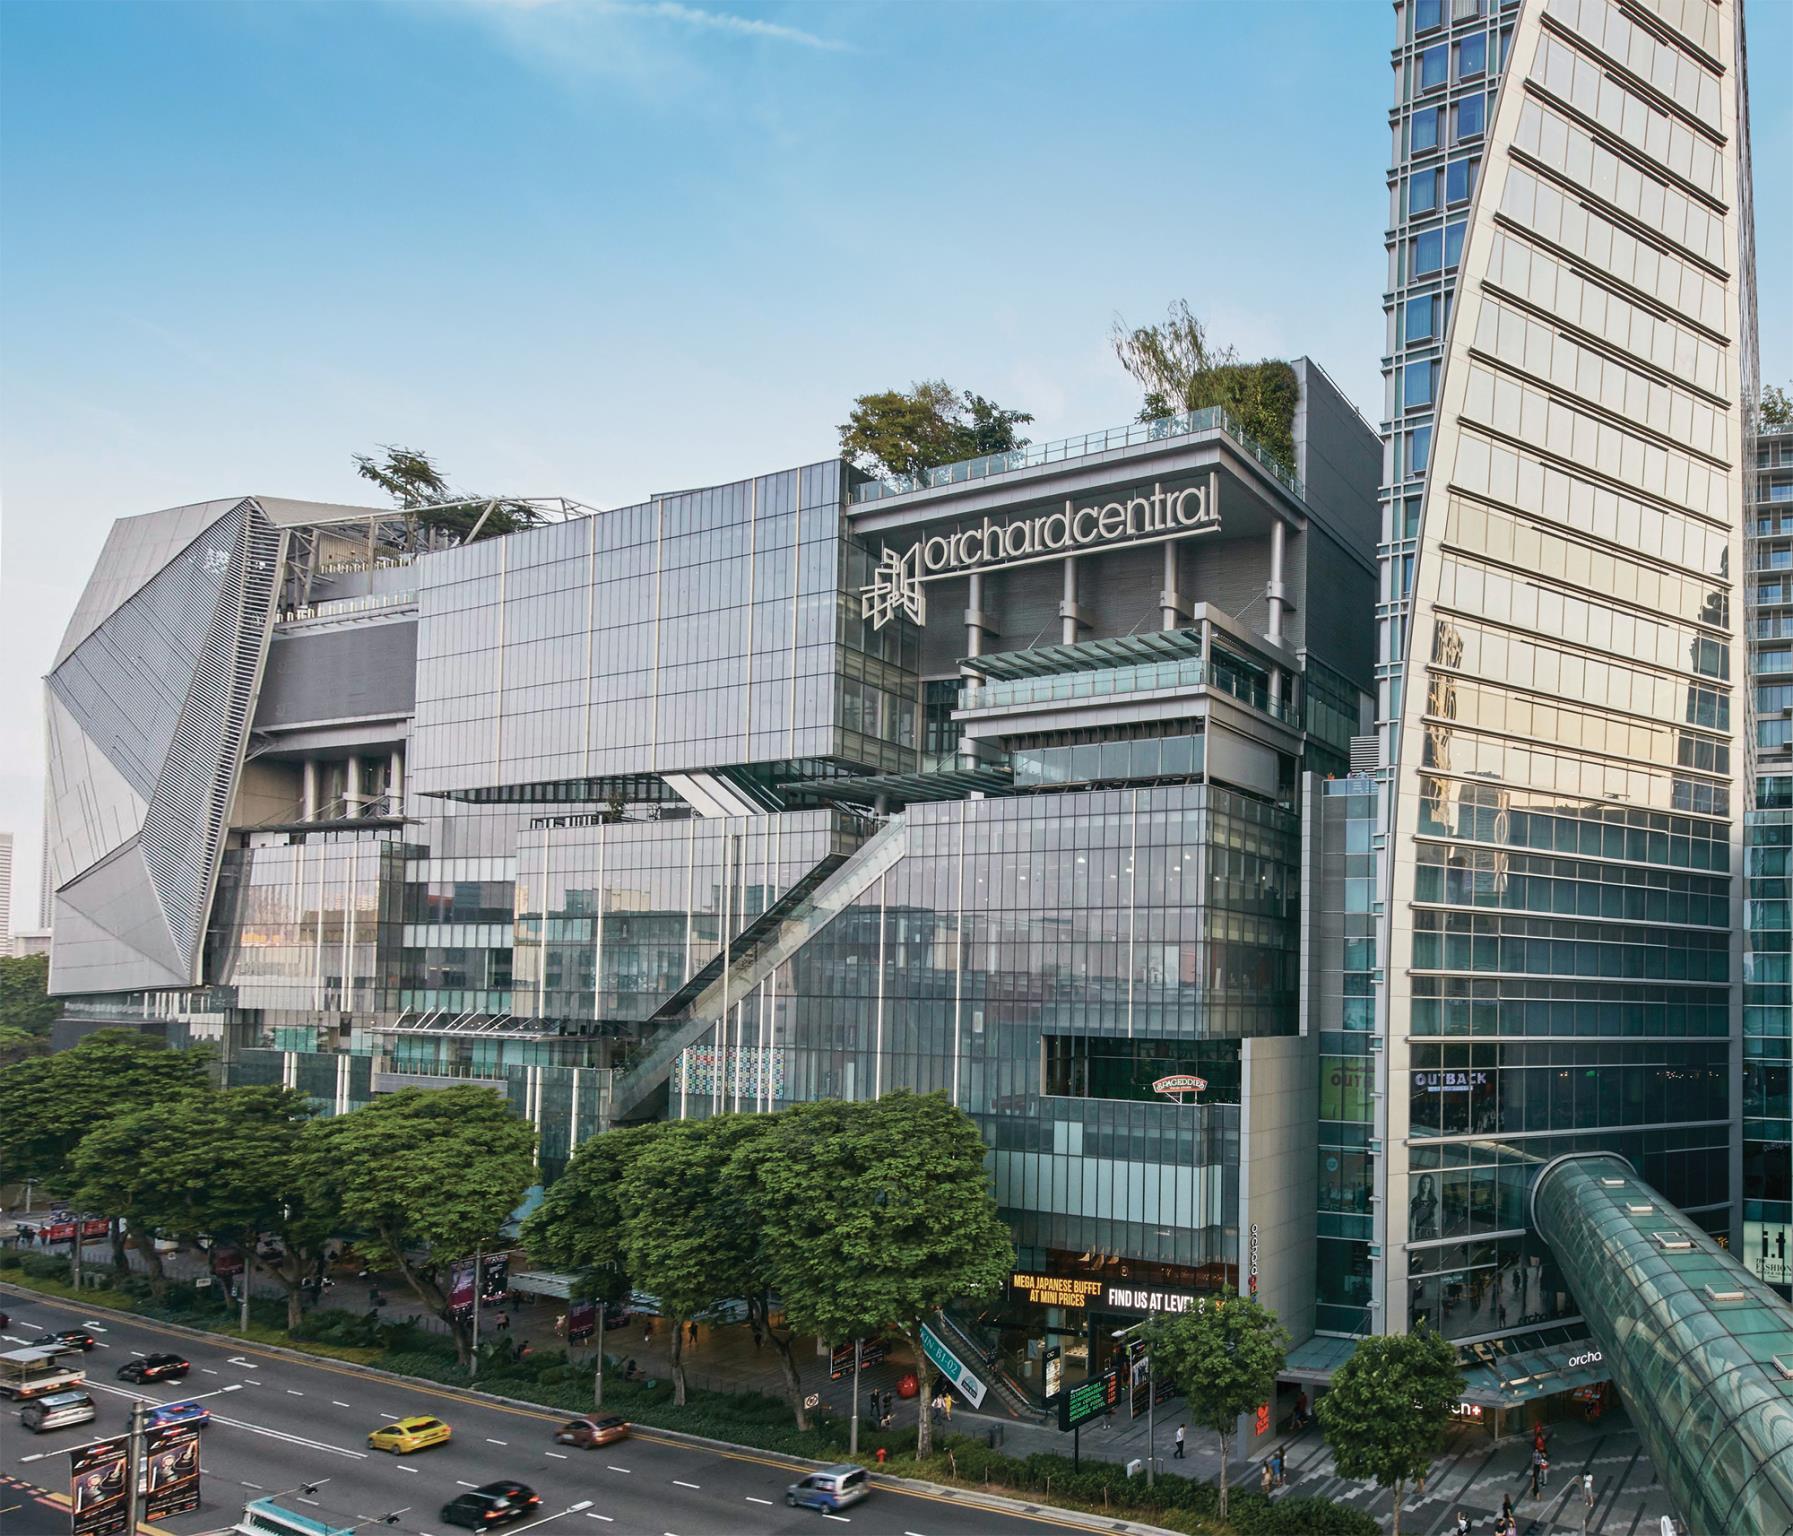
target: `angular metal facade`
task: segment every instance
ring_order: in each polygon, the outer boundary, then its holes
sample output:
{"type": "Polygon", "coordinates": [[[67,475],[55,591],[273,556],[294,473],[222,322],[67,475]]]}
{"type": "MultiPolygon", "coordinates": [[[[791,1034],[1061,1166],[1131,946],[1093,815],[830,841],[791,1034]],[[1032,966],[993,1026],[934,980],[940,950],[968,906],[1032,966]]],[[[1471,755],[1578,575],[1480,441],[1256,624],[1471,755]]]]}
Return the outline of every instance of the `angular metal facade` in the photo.
{"type": "Polygon", "coordinates": [[[207,916],[256,689],[267,649],[283,536],[253,499],[165,511],[117,525],[47,682],[50,880],[54,889],[53,987],[59,992],[105,992],[190,985],[197,980],[207,916]]]}

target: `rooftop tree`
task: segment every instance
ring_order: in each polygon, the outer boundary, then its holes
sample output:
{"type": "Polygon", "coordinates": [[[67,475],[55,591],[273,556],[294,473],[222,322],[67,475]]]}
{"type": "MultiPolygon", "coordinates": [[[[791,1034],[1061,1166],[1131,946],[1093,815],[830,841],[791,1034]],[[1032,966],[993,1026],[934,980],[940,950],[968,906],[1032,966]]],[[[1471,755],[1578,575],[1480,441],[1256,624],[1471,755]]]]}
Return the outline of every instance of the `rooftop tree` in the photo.
{"type": "Polygon", "coordinates": [[[838,427],[843,455],[858,468],[881,477],[916,477],[929,468],[987,454],[1011,452],[1028,444],[1015,430],[1035,419],[1030,413],[1003,408],[969,390],[960,393],[939,379],[916,382],[907,390],[890,390],[858,396],[847,422],[838,427]]]}
{"type": "Polygon", "coordinates": [[[403,512],[410,544],[415,545],[418,527],[441,529],[468,538],[477,528],[479,537],[491,537],[542,524],[542,514],[527,502],[507,498],[473,495],[453,489],[444,471],[424,451],[396,445],[381,445],[382,459],[366,454],[353,455],[357,475],[384,490],[403,512]]]}

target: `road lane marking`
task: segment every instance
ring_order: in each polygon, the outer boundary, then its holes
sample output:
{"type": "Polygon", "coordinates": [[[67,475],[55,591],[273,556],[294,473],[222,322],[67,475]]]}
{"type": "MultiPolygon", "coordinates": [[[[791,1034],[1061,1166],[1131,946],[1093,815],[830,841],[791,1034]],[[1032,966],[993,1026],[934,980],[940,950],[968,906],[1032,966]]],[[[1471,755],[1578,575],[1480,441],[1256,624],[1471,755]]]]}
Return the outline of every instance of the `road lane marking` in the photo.
{"type": "Polygon", "coordinates": [[[545,1451],[545,1456],[555,1459],[569,1459],[565,1453],[560,1453],[549,1451],[545,1451]]]}
{"type": "Polygon", "coordinates": [[[245,1377],[244,1381],[246,1385],[258,1386],[262,1383],[257,1379],[245,1377]]]}
{"type": "Polygon", "coordinates": [[[299,1496],[298,1501],[315,1507],[319,1505],[320,1501],[299,1496]]]}
{"type": "Polygon", "coordinates": [[[586,1517],[596,1519],[608,1523],[614,1523],[613,1518],[593,1511],[586,1511],[586,1517]]]}
{"type": "Polygon", "coordinates": [[[692,1489],[700,1489],[701,1485],[684,1481],[679,1479],[672,1479],[672,1482],[676,1485],[692,1489]]]}
{"type": "Polygon", "coordinates": [[[286,1389],[287,1395],[302,1396],[305,1394],[301,1391],[296,1389],[286,1389]]]}
{"type": "Polygon", "coordinates": [[[607,1464],[609,1470],[625,1474],[629,1474],[631,1469],[625,1468],[611,1464],[607,1464]]]}
{"type": "Polygon", "coordinates": [[[83,1325],[96,1332],[102,1333],[111,1331],[107,1327],[89,1319],[83,1319],[83,1325]]]}
{"type": "Polygon", "coordinates": [[[472,1489],[480,1486],[475,1483],[463,1480],[456,1480],[458,1486],[465,1488],[472,1489]]]}
{"type": "Polygon", "coordinates": [[[144,1358],[146,1352],[134,1349],[130,1351],[133,1356],[140,1358],[144,1358]]]}
{"type": "Polygon", "coordinates": [[[413,1467],[407,1466],[400,1464],[399,1470],[411,1473],[415,1476],[417,1469],[413,1467]]]}
{"type": "Polygon", "coordinates": [[[753,1496],[746,1496],[747,1501],[762,1505],[771,1506],[770,1500],[753,1496]]]}
{"type": "MultiPolygon", "coordinates": [[[[564,1424],[565,1413],[509,1405],[423,1381],[410,1384],[425,1399],[457,1403],[542,1424],[564,1424]]],[[[302,1351],[260,1354],[261,1360],[344,1376],[366,1386],[372,1379],[358,1367],[324,1357],[304,1357],[302,1351]]],[[[710,1454],[733,1461],[769,1467],[785,1473],[805,1473],[813,1468],[784,1457],[742,1450],[711,1449],[710,1454]]],[[[1105,1533],[1108,1527],[1093,1520],[1060,1513],[1050,1517],[1003,1511],[1006,1519],[1060,1529],[1105,1533]]],[[[132,1327],[182,1343],[190,1342],[186,1334],[147,1319],[131,1318],[132,1327]]],[[[905,1488],[889,1490],[895,1497],[956,1505],[954,1497],[905,1488]]],[[[31,1292],[21,1298],[67,1314],[74,1308],[59,1299],[31,1292]]],[[[689,1444],[638,1431],[635,1439],[688,1452],[689,1444]]],[[[65,1510],[68,1506],[67,1494],[50,1496],[65,1510]]],[[[0,1281],[0,1290],[12,1295],[15,1289],[0,1281]]],[[[631,1469],[612,1467],[624,1473],[631,1469]]]]}
{"type": "Polygon", "coordinates": [[[507,1446],[507,1442],[490,1437],[486,1437],[486,1443],[502,1446],[507,1446]]]}
{"type": "Polygon", "coordinates": [[[843,1517],[823,1511],[823,1517],[841,1523],[851,1523],[850,1517],[843,1517]]]}
{"type": "Polygon", "coordinates": [[[258,1491],[265,1491],[261,1485],[251,1483],[244,1481],[242,1486],[258,1491]]]}
{"type": "Polygon", "coordinates": [[[336,1400],[332,1400],[332,1405],[337,1407],[348,1408],[352,1406],[348,1403],[336,1400]]]}
{"type": "Polygon", "coordinates": [[[217,1376],[219,1372],[210,1368],[205,1368],[201,1367],[202,1373],[217,1376]]]}
{"type": "Polygon", "coordinates": [[[15,1343],[22,1346],[31,1347],[29,1340],[18,1336],[10,1335],[3,1335],[6,1341],[15,1343]]]}

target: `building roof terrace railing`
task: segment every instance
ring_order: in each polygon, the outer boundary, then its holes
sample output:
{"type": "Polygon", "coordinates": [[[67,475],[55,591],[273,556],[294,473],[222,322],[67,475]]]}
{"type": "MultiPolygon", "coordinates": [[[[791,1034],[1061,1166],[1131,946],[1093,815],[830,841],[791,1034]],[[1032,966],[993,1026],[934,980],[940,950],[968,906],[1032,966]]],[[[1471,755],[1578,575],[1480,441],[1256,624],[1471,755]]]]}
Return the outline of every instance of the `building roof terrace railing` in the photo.
{"type": "Polygon", "coordinates": [[[1302,482],[1289,466],[1245,432],[1238,419],[1223,407],[1215,406],[1180,414],[969,459],[935,467],[914,476],[899,476],[863,483],[853,488],[852,502],[860,504],[1009,473],[1024,469],[1187,436],[1222,432],[1279,483],[1297,497],[1305,495],[1302,482]]]}

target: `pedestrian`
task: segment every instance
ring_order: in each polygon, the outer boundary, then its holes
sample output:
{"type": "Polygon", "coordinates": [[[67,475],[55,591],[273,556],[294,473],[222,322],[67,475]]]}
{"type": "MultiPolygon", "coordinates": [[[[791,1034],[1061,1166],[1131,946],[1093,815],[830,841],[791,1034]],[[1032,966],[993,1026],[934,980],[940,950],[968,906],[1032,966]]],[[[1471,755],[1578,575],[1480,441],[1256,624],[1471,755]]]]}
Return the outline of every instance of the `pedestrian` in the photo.
{"type": "Polygon", "coordinates": [[[942,1402],[945,1419],[950,1422],[952,1417],[953,1399],[951,1392],[942,1393],[942,1402]]]}
{"type": "Polygon", "coordinates": [[[1279,1446],[1273,1451],[1271,1459],[1275,1480],[1278,1487],[1286,1486],[1286,1461],[1284,1449],[1279,1446]]]}
{"type": "Polygon", "coordinates": [[[940,1416],[943,1410],[943,1400],[941,1394],[935,1394],[930,1403],[930,1412],[931,1420],[940,1416]]]}
{"type": "Polygon", "coordinates": [[[510,1318],[508,1313],[501,1310],[497,1313],[495,1329],[500,1332],[507,1332],[510,1326],[510,1318]]]}
{"type": "Polygon", "coordinates": [[[1585,1505],[1591,1510],[1595,1504],[1594,1481],[1591,1472],[1584,1472],[1582,1479],[1582,1487],[1585,1505]]]}
{"type": "Polygon", "coordinates": [[[557,1337],[564,1337],[567,1325],[567,1314],[563,1313],[556,1316],[554,1324],[554,1332],[557,1337]]]}
{"type": "Polygon", "coordinates": [[[1513,1520],[1514,1514],[1512,1502],[1510,1494],[1503,1493],[1501,1516],[1502,1522],[1510,1524],[1513,1520]]]}
{"type": "Polygon", "coordinates": [[[1298,1394],[1292,1418],[1292,1428],[1297,1431],[1305,1428],[1308,1417],[1308,1399],[1305,1389],[1298,1394]]]}
{"type": "Polygon", "coordinates": [[[1186,1426],[1180,1423],[1175,1431],[1174,1442],[1174,1459],[1185,1459],[1186,1426]]]}
{"type": "Polygon", "coordinates": [[[1273,1475],[1268,1459],[1262,1465],[1260,1481],[1261,1490],[1267,1499],[1270,1495],[1273,1488],[1273,1475]]]}
{"type": "Polygon", "coordinates": [[[1547,1454],[1540,1453],[1539,1467],[1540,1471],[1540,1488],[1548,1491],[1549,1484],[1548,1480],[1550,1467],[1549,1459],[1547,1454]]]}
{"type": "Polygon", "coordinates": [[[650,1317],[645,1320],[643,1335],[643,1339],[644,1345],[652,1342],[654,1330],[654,1320],[650,1317]]]}
{"type": "Polygon", "coordinates": [[[1469,1519],[1463,1510],[1459,1508],[1456,1513],[1455,1528],[1456,1536],[1470,1536],[1471,1525],[1469,1519]]]}
{"type": "Polygon", "coordinates": [[[1535,1498],[1539,1495],[1541,1484],[1541,1470],[1544,1459],[1544,1453],[1534,1445],[1530,1460],[1531,1480],[1531,1496],[1535,1498]]]}
{"type": "Polygon", "coordinates": [[[698,1337],[698,1324],[694,1319],[688,1323],[687,1336],[689,1344],[695,1345],[698,1337]]]}

